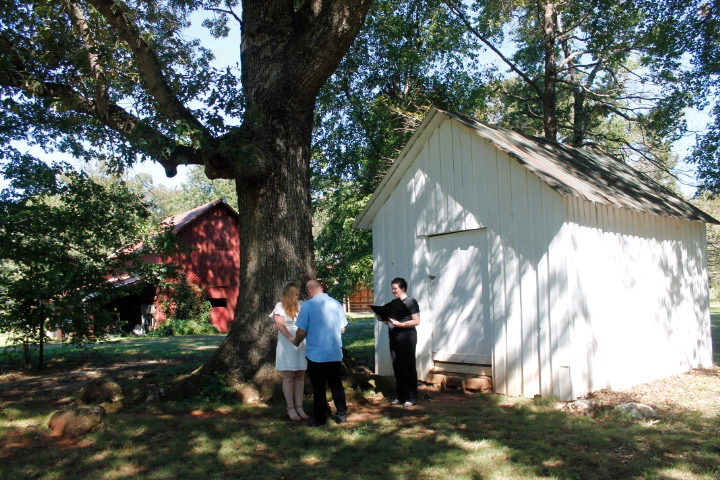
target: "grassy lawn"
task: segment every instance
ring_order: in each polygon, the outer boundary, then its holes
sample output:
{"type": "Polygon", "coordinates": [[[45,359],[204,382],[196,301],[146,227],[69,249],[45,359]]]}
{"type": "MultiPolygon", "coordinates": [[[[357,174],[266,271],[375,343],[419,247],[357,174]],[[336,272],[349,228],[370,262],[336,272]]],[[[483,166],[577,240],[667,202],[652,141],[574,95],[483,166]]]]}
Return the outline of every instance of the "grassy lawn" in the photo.
{"type": "MultiPolygon", "coordinates": [[[[193,369],[206,360],[223,336],[128,339],[83,350],[55,348],[48,352],[49,368],[41,375],[11,372],[0,376],[0,473],[7,479],[119,479],[232,478],[255,479],[486,479],[491,480],[540,479],[720,479],[720,412],[681,405],[659,408],[660,419],[640,422],[606,409],[593,416],[575,415],[556,411],[546,399],[537,401],[424,389],[418,407],[407,410],[387,405],[387,401],[371,394],[351,396],[349,423],[313,429],[285,419],[282,404],[242,403],[208,395],[190,401],[143,403],[108,416],[108,429],[77,439],[54,439],[48,435],[47,421],[52,412],[74,400],[71,395],[49,391],[62,377],[72,383],[97,368],[119,367],[111,376],[123,376],[124,386],[151,378],[193,369]],[[41,380],[46,380],[46,388],[36,387],[41,380]]],[[[358,361],[372,368],[374,319],[349,324],[344,344],[358,361]]],[[[715,368],[693,377],[697,402],[712,400],[720,382],[720,373],[715,368]],[[707,398],[702,396],[703,385],[709,388],[707,398]]],[[[719,345],[720,305],[713,305],[713,344],[719,345]]],[[[678,400],[690,394],[678,391],[678,400]]],[[[310,395],[304,407],[310,410],[310,395]]]]}
{"type": "Polygon", "coordinates": [[[711,302],[711,332],[713,348],[713,364],[720,367],[720,302],[711,302]]]}

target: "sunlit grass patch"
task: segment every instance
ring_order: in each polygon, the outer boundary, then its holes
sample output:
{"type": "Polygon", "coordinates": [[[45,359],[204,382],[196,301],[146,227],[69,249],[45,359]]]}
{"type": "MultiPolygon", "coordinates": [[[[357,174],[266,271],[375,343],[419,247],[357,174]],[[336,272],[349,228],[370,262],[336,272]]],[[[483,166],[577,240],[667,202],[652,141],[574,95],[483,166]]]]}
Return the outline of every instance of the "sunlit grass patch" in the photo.
{"type": "MultiPolygon", "coordinates": [[[[598,416],[576,416],[553,410],[552,402],[487,395],[446,394],[443,401],[431,394],[411,410],[381,405],[352,404],[350,424],[338,425],[331,421],[319,429],[286,419],[284,404],[240,403],[221,398],[196,398],[182,401],[142,403],[108,416],[108,429],[76,440],[49,438],[46,422],[54,407],[48,403],[25,401],[33,398],[6,401],[0,411],[0,468],[3,478],[73,479],[77,478],[108,479],[240,478],[409,479],[463,480],[570,479],[596,480],[632,478],[666,480],[676,478],[714,479],[720,462],[720,421],[715,406],[718,376],[710,372],[702,378],[688,376],[688,394],[656,421],[635,421],[608,410],[598,416]],[[692,408],[703,402],[710,402],[702,412],[692,408]]],[[[145,338],[128,342],[129,357],[123,360],[122,343],[105,346],[98,356],[88,355],[84,369],[114,362],[152,361],[151,367],[127,378],[128,385],[149,379],[157,383],[177,367],[190,371],[207,359],[206,339],[198,338],[197,344],[184,337],[179,343],[170,338],[157,345],[145,345],[145,338]],[[141,352],[144,346],[159,356],[153,360],[141,352]]],[[[373,325],[361,324],[344,340],[374,356],[373,325]]],[[[305,410],[311,411],[311,399],[306,397],[305,410]]]]}

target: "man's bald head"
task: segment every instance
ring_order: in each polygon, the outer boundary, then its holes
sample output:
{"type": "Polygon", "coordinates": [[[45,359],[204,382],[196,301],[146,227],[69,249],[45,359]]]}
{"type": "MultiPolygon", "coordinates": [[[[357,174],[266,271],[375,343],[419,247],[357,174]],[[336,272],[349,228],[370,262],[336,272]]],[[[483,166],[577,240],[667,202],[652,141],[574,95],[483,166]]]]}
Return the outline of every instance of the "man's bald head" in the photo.
{"type": "Polygon", "coordinates": [[[323,289],[322,286],[319,281],[315,279],[310,279],[306,284],[306,289],[311,298],[315,296],[315,295],[319,293],[323,293],[323,289]]]}

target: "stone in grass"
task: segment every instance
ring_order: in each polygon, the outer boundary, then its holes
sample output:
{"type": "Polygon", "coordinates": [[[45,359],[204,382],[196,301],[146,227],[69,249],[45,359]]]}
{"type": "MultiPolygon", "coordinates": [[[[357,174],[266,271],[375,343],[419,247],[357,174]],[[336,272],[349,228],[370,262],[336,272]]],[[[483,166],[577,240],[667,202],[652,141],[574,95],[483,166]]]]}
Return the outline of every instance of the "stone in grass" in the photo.
{"type": "Polygon", "coordinates": [[[615,408],[615,410],[621,413],[630,415],[633,418],[642,420],[645,419],[656,419],[658,416],[652,407],[641,403],[631,402],[618,405],[615,408]]]}
{"type": "Polygon", "coordinates": [[[106,428],[106,415],[105,410],[101,407],[98,406],[94,407],[75,407],[68,409],[58,411],[52,415],[48,423],[52,437],[60,437],[65,436],[76,437],[84,435],[91,432],[100,430],[106,428]]]}
{"type": "Polygon", "coordinates": [[[589,414],[593,407],[593,401],[586,399],[575,400],[577,401],[565,402],[559,402],[553,405],[556,410],[557,410],[575,413],[580,414],[589,414]]]}
{"type": "Polygon", "coordinates": [[[115,402],[102,402],[99,406],[103,408],[106,414],[110,414],[115,413],[123,409],[125,405],[122,400],[119,400],[115,402]]]}
{"type": "Polygon", "coordinates": [[[80,394],[80,398],[82,402],[87,404],[107,402],[111,403],[122,400],[124,397],[121,386],[112,380],[96,380],[85,385],[80,394]]]}

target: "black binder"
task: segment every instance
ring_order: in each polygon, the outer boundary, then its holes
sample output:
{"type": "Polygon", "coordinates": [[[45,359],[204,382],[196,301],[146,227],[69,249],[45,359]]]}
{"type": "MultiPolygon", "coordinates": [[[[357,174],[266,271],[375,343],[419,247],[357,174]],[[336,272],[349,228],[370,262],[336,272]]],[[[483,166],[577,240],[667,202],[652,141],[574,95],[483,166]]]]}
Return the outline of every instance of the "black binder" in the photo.
{"type": "Polygon", "coordinates": [[[412,314],[408,308],[402,300],[397,298],[382,306],[370,305],[369,306],[377,315],[379,321],[387,321],[392,318],[398,321],[406,317],[410,317],[412,314]]]}

